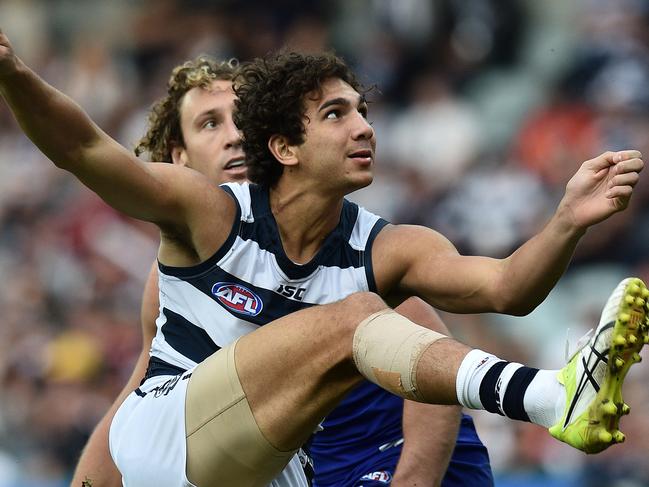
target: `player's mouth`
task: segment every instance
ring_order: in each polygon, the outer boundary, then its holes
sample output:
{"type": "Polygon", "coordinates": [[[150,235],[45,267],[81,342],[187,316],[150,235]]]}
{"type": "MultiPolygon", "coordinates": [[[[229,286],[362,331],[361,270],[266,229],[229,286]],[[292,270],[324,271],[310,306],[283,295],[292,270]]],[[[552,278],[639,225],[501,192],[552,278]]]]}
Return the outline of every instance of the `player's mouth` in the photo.
{"type": "Polygon", "coordinates": [[[231,174],[242,174],[246,172],[247,168],[245,164],[245,156],[238,156],[240,157],[235,157],[228,160],[224,167],[224,170],[231,174]]]}
{"type": "Polygon", "coordinates": [[[371,165],[373,160],[373,151],[369,149],[360,149],[362,150],[357,150],[348,154],[348,157],[354,160],[358,163],[362,165],[371,165]]]}

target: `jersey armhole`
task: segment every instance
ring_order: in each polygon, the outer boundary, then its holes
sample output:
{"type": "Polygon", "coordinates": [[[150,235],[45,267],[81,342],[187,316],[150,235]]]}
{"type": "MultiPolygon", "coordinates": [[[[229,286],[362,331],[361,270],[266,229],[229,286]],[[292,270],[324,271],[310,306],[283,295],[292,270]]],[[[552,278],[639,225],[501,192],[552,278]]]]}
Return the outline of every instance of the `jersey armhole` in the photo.
{"type": "Polygon", "coordinates": [[[376,293],[378,293],[376,282],[373,271],[372,258],[372,249],[374,241],[377,236],[382,229],[390,223],[383,218],[379,218],[374,225],[368,237],[364,252],[364,265],[369,291],[376,293]]]}
{"type": "Polygon", "coordinates": [[[196,265],[187,267],[177,267],[165,265],[158,261],[158,270],[164,274],[174,276],[187,278],[199,275],[213,267],[217,262],[223,258],[230,249],[239,233],[241,226],[241,207],[238,200],[230,188],[226,186],[220,186],[234,201],[236,208],[236,214],[229,234],[226,240],[213,255],[204,261],[196,265]]]}

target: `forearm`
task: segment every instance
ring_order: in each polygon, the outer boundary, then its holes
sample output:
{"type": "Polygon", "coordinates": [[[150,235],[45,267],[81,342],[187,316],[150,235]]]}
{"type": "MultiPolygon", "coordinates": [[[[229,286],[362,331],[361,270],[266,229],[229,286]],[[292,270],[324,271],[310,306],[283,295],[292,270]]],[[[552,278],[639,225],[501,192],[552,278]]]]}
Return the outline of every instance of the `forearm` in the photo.
{"type": "Polygon", "coordinates": [[[403,424],[404,442],[401,456],[391,485],[395,487],[430,487],[440,485],[449,463],[456,443],[462,409],[458,406],[451,406],[429,405],[405,400],[404,405],[403,424]]]}
{"type": "Polygon", "coordinates": [[[515,312],[527,313],[543,300],[567,267],[579,239],[589,227],[596,224],[625,209],[629,203],[634,187],[639,180],[639,175],[644,166],[640,152],[633,150],[606,152],[583,163],[567,184],[565,194],[553,218],[541,233],[522,247],[510,257],[505,278],[501,282],[505,283],[504,290],[511,296],[518,296],[518,301],[512,306],[515,312]]]}
{"type": "Polygon", "coordinates": [[[66,168],[78,160],[83,149],[97,143],[101,137],[101,132],[80,107],[71,99],[48,84],[21,61],[16,59],[16,68],[0,77],[0,93],[6,101],[25,134],[38,146],[40,150],[58,166],[66,168]]]}
{"type": "MultiPolygon", "coordinates": [[[[72,480],[71,487],[80,487],[84,481],[89,481],[88,487],[118,487],[122,485],[121,476],[111,457],[109,449],[109,431],[112,420],[116,412],[126,398],[139,384],[146,371],[149,356],[148,347],[142,350],[135,367],[129,380],[112,405],[93,431],[81,455],[72,480]]],[[[150,340],[147,334],[144,339],[150,344],[150,340]]]]}
{"type": "MultiPolygon", "coordinates": [[[[5,99],[24,132],[55,165],[72,173],[85,185],[116,209],[132,217],[165,225],[175,231],[186,231],[187,219],[183,212],[189,207],[191,194],[183,192],[185,183],[180,183],[177,168],[167,164],[150,164],[142,162],[102,131],[74,101],[48,84],[18,59],[0,70],[0,94],[5,99]]],[[[185,177],[195,180],[192,175],[185,177]]],[[[194,188],[194,193],[200,190],[194,188]]]]}
{"type": "Polygon", "coordinates": [[[579,240],[584,234],[586,230],[575,225],[568,214],[560,208],[541,232],[525,243],[510,256],[502,262],[499,284],[496,288],[496,292],[503,300],[498,311],[514,314],[526,314],[530,312],[544,300],[565,271],[569,264],[579,240]]]}
{"type": "Polygon", "coordinates": [[[83,451],[78,463],[71,483],[71,487],[89,486],[96,487],[120,487],[122,484],[121,475],[112,460],[108,447],[109,428],[116,409],[112,408],[102,419],[93,432],[83,451]],[[85,480],[88,484],[82,484],[85,480]]]}
{"type": "Polygon", "coordinates": [[[376,263],[375,274],[386,280],[377,282],[379,289],[388,289],[394,294],[394,288],[402,293],[415,294],[440,309],[455,313],[472,313],[495,312],[518,315],[528,313],[542,302],[568,266],[577,244],[584,231],[573,224],[563,212],[558,211],[541,232],[525,243],[507,258],[500,259],[490,257],[461,255],[445,237],[429,229],[413,226],[395,226],[383,231],[384,235],[379,234],[373,253],[373,259],[376,263]],[[395,248],[402,249],[399,253],[394,253],[395,248]]]}

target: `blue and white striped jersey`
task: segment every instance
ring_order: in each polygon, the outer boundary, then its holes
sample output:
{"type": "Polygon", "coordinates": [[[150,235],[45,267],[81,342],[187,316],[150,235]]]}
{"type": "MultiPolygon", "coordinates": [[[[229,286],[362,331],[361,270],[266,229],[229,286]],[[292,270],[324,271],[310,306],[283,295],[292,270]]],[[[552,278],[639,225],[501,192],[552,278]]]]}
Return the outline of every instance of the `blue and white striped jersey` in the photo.
{"type": "MultiPolygon", "coordinates": [[[[196,266],[188,268],[176,268],[159,264],[160,314],[157,320],[157,332],[152,345],[148,376],[189,369],[237,338],[289,313],[315,305],[335,302],[357,291],[376,291],[371,259],[371,248],[376,235],[388,222],[345,199],[338,226],[329,234],[320,250],[308,264],[298,265],[289,260],[283,250],[278,230],[270,208],[268,190],[258,185],[230,183],[222,186],[237,202],[238,214],[227,241],[210,259],[196,266]]],[[[332,421],[323,422],[324,429],[311,442],[312,452],[327,451],[327,461],[315,467],[324,473],[347,469],[346,463],[355,461],[346,453],[360,443],[374,448],[400,437],[402,401],[367,381],[352,392],[332,415],[332,421]],[[336,450],[342,455],[341,462],[329,462],[328,458],[336,458],[336,450]]]]}
{"type": "MultiPolygon", "coordinates": [[[[270,208],[268,190],[256,185],[231,183],[223,186],[237,202],[238,213],[227,241],[212,257],[202,264],[189,268],[174,268],[159,264],[160,315],[157,321],[158,330],[152,346],[148,376],[186,370],[237,338],[289,313],[318,304],[332,303],[358,291],[377,291],[372,269],[371,250],[376,236],[388,222],[345,200],[338,226],[332,231],[315,257],[307,264],[299,265],[290,261],[284,252],[278,230],[270,208]]],[[[366,381],[350,393],[323,423],[324,430],[314,435],[308,445],[316,471],[315,486],[354,485],[368,473],[386,469],[393,472],[400,453],[403,433],[401,427],[403,400],[366,381]]],[[[476,434],[471,419],[464,415],[455,449],[443,485],[493,485],[488,455],[476,434]]]]}
{"type": "Polygon", "coordinates": [[[387,222],[348,201],[344,203],[339,225],[327,238],[319,252],[309,263],[302,265],[291,262],[284,253],[276,224],[270,209],[267,189],[256,185],[230,183],[223,186],[238,202],[238,215],[227,241],[212,257],[197,266],[178,268],[159,264],[160,314],[157,320],[157,332],[152,345],[151,356],[160,364],[186,370],[239,337],[265,324],[295,311],[319,304],[331,303],[358,291],[375,290],[370,251],[374,238],[387,222]]]}

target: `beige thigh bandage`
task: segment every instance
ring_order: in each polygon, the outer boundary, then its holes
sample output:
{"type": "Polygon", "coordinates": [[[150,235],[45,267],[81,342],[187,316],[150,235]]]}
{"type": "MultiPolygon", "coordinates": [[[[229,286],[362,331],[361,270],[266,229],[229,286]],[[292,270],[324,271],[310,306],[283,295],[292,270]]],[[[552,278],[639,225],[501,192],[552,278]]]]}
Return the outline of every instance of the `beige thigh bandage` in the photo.
{"type": "Polygon", "coordinates": [[[445,336],[416,324],[392,310],[384,310],[370,316],[360,324],[355,332],[353,340],[353,359],[359,371],[364,377],[385,389],[404,398],[415,400],[423,400],[417,388],[416,373],[418,362],[424,351],[434,342],[445,336]]]}
{"type": "Polygon", "coordinates": [[[209,357],[194,370],[188,386],[186,401],[187,477],[196,486],[225,486],[250,487],[265,486],[282,471],[296,450],[286,452],[276,449],[263,436],[254,418],[236,371],[234,356],[235,343],[209,357]]]}

